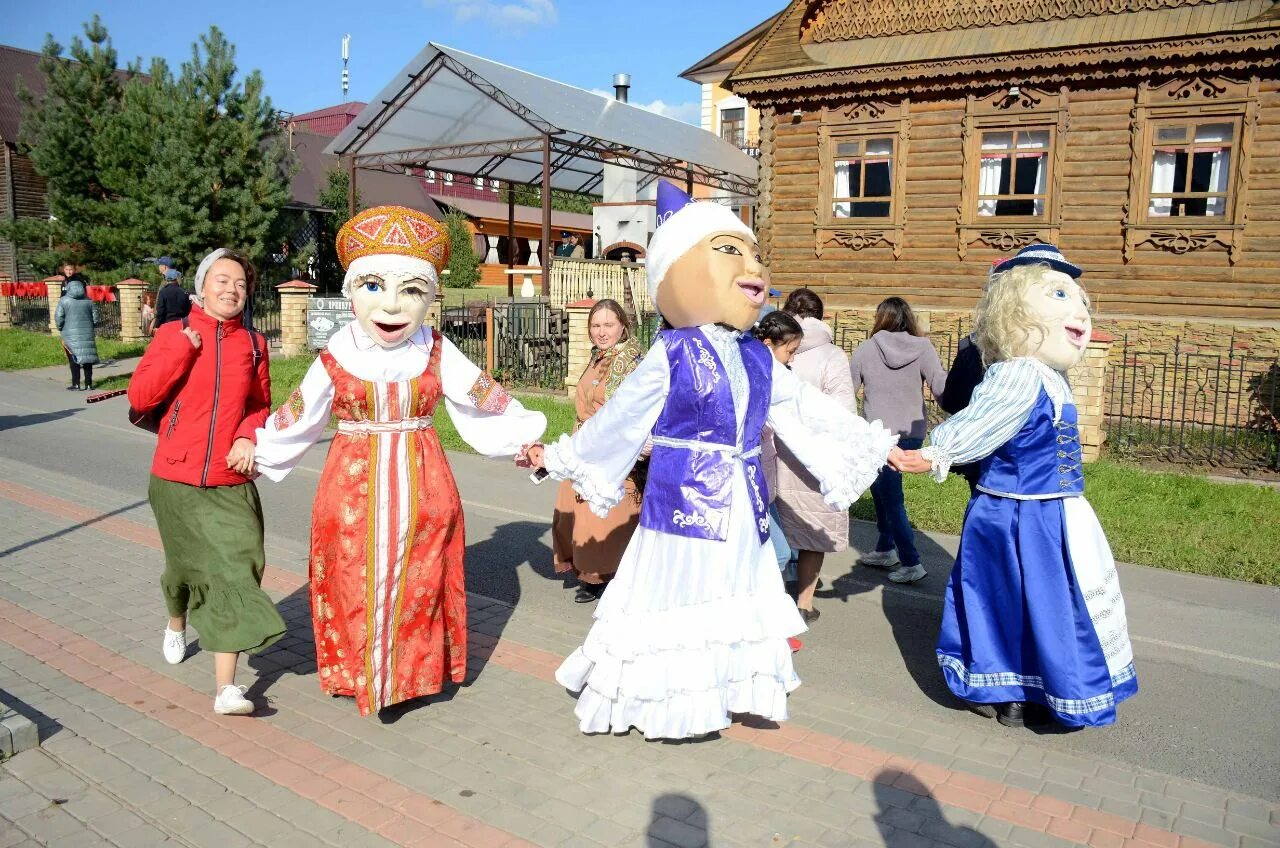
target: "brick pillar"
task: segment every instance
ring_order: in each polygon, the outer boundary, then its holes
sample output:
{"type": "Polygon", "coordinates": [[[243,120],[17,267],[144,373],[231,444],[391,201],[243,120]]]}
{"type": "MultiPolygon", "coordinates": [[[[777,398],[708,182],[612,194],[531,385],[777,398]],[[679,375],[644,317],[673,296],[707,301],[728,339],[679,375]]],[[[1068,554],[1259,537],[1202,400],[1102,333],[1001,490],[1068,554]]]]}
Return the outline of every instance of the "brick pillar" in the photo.
{"type": "Polygon", "coordinates": [[[1068,377],[1076,403],[1083,458],[1084,462],[1093,462],[1100,457],[1102,445],[1105,439],[1104,420],[1104,398],[1108,355],[1113,341],[1112,337],[1103,331],[1095,330],[1087,349],[1085,358],[1069,372],[1068,377]]]}
{"type": "Polygon", "coordinates": [[[569,319],[568,362],[565,383],[569,399],[574,398],[579,378],[590,363],[592,347],[589,332],[589,314],[596,301],[593,297],[565,304],[569,319]]]}
{"type": "Polygon", "coordinates": [[[117,289],[119,294],[121,329],[121,341],[125,344],[146,341],[141,329],[141,321],[142,299],[147,290],[147,282],[132,278],[124,280],[117,284],[117,289]]]}
{"type": "Polygon", "coordinates": [[[51,334],[56,337],[60,337],[60,333],[56,327],[55,318],[56,308],[61,296],[64,278],[60,275],[47,278],[44,282],[47,288],[49,318],[49,330],[51,334]]]}
{"type": "Polygon", "coordinates": [[[307,310],[308,300],[317,287],[300,280],[292,280],[276,286],[280,298],[281,312],[281,353],[285,356],[296,356],[307,352],[307,310]]]}
{"type": "MultiPolygon", "coordinates": [[[[0,291],[0,329],[8,329],[13,327],[11,297],[7,294],[0,291]]],[[[8,285],[12,282],[7,275],[0,274],[0,285],[8,285]]]]}

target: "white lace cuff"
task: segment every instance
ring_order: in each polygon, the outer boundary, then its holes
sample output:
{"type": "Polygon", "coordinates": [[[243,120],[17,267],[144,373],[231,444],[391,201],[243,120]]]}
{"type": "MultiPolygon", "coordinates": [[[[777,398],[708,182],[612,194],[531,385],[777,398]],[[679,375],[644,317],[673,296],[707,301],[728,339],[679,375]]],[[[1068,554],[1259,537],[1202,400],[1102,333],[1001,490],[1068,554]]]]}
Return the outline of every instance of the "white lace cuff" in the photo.
{"type": "Polygon", "coordinates": [[[544,447],[543,464],[549,475],[558,480],[569,480],[575,490],[587,504],[593,514],[601,518],[607,517],[609,511],[619,504],[626,491],[621,484],[612,485],[601,477],[598,470],[581,461],[574,448],[571,438],[566,434],[562,434],[557,442],[544,447]]]}
{"type": "Polygon", "coordinates": [[[925,459],[930,461],[932,466],[930,473],[937,483],[943,483],[947,478],[952,462],[950,456],[944,448],[934,445],[930,445],[921,449],[921,456],[925,459]]]}
{"type": "Polygon", "coordinates": [[[898,436],[884,427],[878,420],[869,422],[857,417],[857,424],[835,441],[841,448],[820,476],[821,490],[825,501],[834,508],[846,509],[853,503],[874,483],[885,464],[890,450],[898,443],[898,436]]]}

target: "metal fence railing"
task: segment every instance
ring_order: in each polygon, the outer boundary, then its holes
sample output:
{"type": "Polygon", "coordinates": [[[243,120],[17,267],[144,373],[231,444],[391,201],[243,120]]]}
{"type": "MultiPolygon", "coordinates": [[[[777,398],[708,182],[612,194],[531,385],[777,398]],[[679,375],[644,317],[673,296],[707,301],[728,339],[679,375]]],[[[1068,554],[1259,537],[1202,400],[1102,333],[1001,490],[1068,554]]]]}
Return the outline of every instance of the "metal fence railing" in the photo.
{"type": "Polygon", "coordinates": [[[118,339],[121,335],[121,314],[119,299],[112,301],[103,301],[96,304],[98,315],[98,322],[95,328],[96,336],[101,337],[118,339]]]}
{"type": "Polygon", "coordinates": [[[1219,466],[1249,470],[1280,471],[1280,357],[1262,357],[1237,354],[1233,340],[1226,352],[1204,352],[1194,346],[1187,350],[1179,338],[1168,351],[1134,349],[1126,338],[1110,367],[1105,409],[1108,449],[1117,455],[1185,464],[1219,466]]]}
{"type": "Polygon", "coordinates": [[[281,306],[279,292],[272,286],[257,286],[254,292],[251,307],[251,316],[254,329],[263,334],[269,343],[278,343],[281,337],[281,306]]]}
{"type": "Polygon", "coordinates": [[[47,332],[49,327],[49,308],[47,296],[32,297],[22,296],[10,296],[12,322],[15,327],[40,332],[47,332]]]}
{"type": "Polygon", "coordinates": [[[510,301],[496,303],[493,308],[494,377],[506,384],[562,390],[567,373],[569,326],[567,313],[543,301],[529,302],[510,301]]]}

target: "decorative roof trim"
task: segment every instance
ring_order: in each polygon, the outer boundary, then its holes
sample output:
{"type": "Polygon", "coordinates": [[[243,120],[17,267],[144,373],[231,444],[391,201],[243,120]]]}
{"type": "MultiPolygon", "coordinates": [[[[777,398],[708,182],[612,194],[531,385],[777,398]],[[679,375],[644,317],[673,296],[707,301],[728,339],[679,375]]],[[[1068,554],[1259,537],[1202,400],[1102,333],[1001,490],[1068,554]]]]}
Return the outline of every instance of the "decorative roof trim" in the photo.
{"type": "Polygon", "coordinates": [[[1023,84],[1048,84],[1096,78],[1101,65],[1116,77],[1138,79],[1184,72],[1189,58],[1228,53],[1220,61],[1195,64],[1201,73],[1212,74],[1234,71],[1253,71],[1280,65],[1280,29],[1143,43],[1121,43],[1030,53],[964,57],[877,67],[798,71],[754,78],[731,78],[726,82],[730,90],[747,98],[753,105],[829,101],[833,96],[831,89],[858,88],[860,95],[907,95],[930,91],[969,91],[975,86],[974,78],[1013,75],[1023,84]]]}

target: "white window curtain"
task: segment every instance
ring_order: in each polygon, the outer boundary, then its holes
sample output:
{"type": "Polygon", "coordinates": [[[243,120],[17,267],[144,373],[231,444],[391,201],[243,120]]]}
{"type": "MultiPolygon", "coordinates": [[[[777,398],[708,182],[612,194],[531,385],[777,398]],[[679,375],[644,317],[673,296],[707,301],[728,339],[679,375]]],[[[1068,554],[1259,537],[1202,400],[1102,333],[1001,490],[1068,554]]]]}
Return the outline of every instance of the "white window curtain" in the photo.
{"type": "MultiPolygon", "coordinates": [[[[1230,147],[1206,148],[1202,144],[1206,142],[1231,142],[1234,128],[1231,124],[1198,125],[1195,138],[1197,154],[1212,153],[1209,191],[1226,193],[1228,189],[1230,147]]],[[[1208,198],[1206,212],[1207,216],[1221,216],[1225,214],[1226,197],[1208,198]]]]}
{"type": "Polygon", "coordinates": [[[1171,214],[1172,198],[1168,197],[1157,197],[1153,195],[1171,193],[1173,189],[1177,151],[1158,148],[1154,152],[1152,169],[1151,190],[1152,196],[1150,200],[1149,215],[1153,216],[1166,217],[1171,214]]]}
{"type": "MultiPolygon", "coordinates": [[[[1004,156],[998,155],[984,154],[981,159],[979,178],[979,194],[987,199],[980,199],[978,205],[978,216],[995,216],[997,200],[993,197],[999,193],[1001,175],[1003,168],[1007,167],[1008,159],[1004,156]]],[[[983,144],[983,150],[1006,150],[1006,145],[999,143],[993,144],[983,144]]]]}
{"type": "MultiPolygon", "coordinates": [[[[833,198],[847,198],[851,196],[850,166],[848,160],[837,160],[835,164],[835,178],[833,192],[833,198]]],[[[851,202],[835,202],[833,208],[833,217],[851,217],[851,202]]]]}

